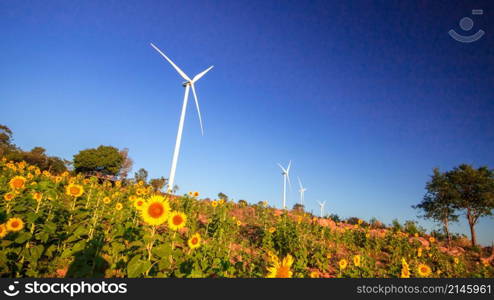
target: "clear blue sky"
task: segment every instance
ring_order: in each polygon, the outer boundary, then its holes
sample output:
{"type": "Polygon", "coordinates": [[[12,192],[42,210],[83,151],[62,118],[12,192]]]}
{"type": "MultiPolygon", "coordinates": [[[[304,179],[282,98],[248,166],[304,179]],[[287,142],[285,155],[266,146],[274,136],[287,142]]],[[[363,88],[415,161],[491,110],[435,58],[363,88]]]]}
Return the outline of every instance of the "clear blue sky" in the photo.
{"type": "MultiPolygon", "coordinates": [[[[345,217],[378,218],[389,224],[392,219],[416,219],[417,212],[410,207],[420,201],[433,167],[445,170],[462,163],[494,167],[494,40],[492,35],[494,6],[486,1],[188,1],[0,1],[0,122],[14,130],[15,143],[26,150],[38,145],[45,147],[49,153],[69,159],[80,150],[102,144],[129,148],[135,170],[146,168],[152,177],[168,177],[183,95],[182,80],[165,60],[148,45],[153,41],[191,77],[212,64],[216,67],[196,84],[206,130],[202,138],[193,102],[189,103],[176,179],[181,194],[195,189],[206,197],[215,197],[218,192],[254,203],[264,200],[275,206],[281,206],[282,177],[276,164],[293,160],[292,177],[293,187],[288,196],[290,208],[298,200],[296,176],[300,176],[308,189],[306,196],[308,210],[318,211],[317,201],[327,201],[327,211],[345,217]],[[462,34],[458,21],[468,15],[475,21],[472,32],[483,29],[487,34],[476,43],[464,44],[454,41],[447,33],[451,28],[462,34]],[[484,16],[472,16],[471,9],[484,9],[484,16]]],[[[482,244],[494,241],[493,218],[484,218],[477,227],[482,244]]],[[[467,232],[464,222],[453,228],[456,232],[467,232]]],[[[420,221],[422,225],[431,228],[428,222],[420,221]]]]}

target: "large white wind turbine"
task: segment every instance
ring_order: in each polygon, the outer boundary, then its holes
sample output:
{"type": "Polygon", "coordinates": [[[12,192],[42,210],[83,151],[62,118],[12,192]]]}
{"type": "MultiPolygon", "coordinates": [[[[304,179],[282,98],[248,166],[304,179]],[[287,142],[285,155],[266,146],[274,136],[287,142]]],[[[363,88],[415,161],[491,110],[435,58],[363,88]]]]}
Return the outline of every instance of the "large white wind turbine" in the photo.
{"type": "Polygon", "coordinates": [[[171,193],[174,186],[175,175],[176,167],[178,160],[179,153],[181,142],[183,128],[189,93],[189,89],[191,89],[194,97],[200,123],[201,133],[203,136],[203,128],[202,119],[201,115],[197,96],[194,84],[201,78],[209,71],[214,67],[211,66],[205,70],[195,76],[191,79],[170,59],[159,49],[155,45],[151,43],[151,46],[170,63],[173,67],[185,81],[182,85],[185,87],[185,91],[182,109],[181,114],[173,157],[167,191],[171,193]]]}
{"type": "Polygon", "coordinates": [[[326,202],[327,201],[322,202],[322,203],[318,201],[318,203],[320,207],[320,216],[322,219],[324,212],[324,206],[326,202]]]}
{"type": "Polygon", "coordinates": [[[282,169],[283,181],[283,209],[287,208],[286,207],[286,184],[288,179],[288,182],[291,186],[289,175],[289,173],[291,165],[291,161],[290,161],[286,169],[280,164],[278,162],[278,166],[282,169]]]}
{"type": "Polygon", "coordinates": [[[307,189],[303,187],[303,186],[299,177],[297,177],[300,189],[299,188],[300,198],[300,204],[303,205],[304,201],[304,194],[307,189]]]}

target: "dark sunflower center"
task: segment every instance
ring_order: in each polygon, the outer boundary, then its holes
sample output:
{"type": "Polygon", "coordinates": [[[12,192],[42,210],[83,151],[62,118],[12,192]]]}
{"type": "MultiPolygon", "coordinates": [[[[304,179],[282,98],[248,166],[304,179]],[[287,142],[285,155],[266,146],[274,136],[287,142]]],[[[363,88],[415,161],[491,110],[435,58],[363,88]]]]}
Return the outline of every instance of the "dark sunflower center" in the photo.
{"type": "Polygon", "coordinates": [[[279,278],[287,278],[291,276],[289,276],[290,268],[286,266],[280,266],[277,271],[276,277],[279,278]]]}
{"type": "Polygon", "coordinates": [[[24,182],[22,179],[17,179],[13,181],[13,184],[15,188],[19,188],[23,186],[24,182]]]}
{"type": "Polygon", "coordinates": [[[148,211],[149,215],[153,218],[158,218],[162,216],[164,212],[164,207],[159,203],[154,203],[149,206],[148,211]]]}
{"type": "Polygon", "coordinates": [[[173,223],[174,225],[178,225],[182,224],[183,220],[183,218],[179,215],[175,215],[173,218],[173,223]]]}

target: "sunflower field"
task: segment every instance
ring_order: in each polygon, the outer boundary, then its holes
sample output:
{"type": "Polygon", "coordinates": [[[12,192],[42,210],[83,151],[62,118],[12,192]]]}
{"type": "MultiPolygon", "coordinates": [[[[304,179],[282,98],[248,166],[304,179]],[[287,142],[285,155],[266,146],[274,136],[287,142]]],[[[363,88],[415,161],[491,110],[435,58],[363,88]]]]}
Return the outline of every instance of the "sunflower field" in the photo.
{"type": "Polygon", "coordinates": [[[262,203],[250,205],[245,202],[236,203],[222,199],[200,199],[198,191],[180,197],[168,195],[155,190],[144,182],[135,183],[102,181],[97,178],[67,173],[53,174],[22,162],[14,163],[2,158],[0,162],[0,277],[173,277],[188,278],[221,277],[300,277],[322,278],[347,277],[494,277],[491,251],[486,248],[474,249],[456,241],[450,246],[424,233],[409,233],[382,227],[374,227],[361,220],[353,224],[315,217],[301,210],[279,210],[262,203]]]}

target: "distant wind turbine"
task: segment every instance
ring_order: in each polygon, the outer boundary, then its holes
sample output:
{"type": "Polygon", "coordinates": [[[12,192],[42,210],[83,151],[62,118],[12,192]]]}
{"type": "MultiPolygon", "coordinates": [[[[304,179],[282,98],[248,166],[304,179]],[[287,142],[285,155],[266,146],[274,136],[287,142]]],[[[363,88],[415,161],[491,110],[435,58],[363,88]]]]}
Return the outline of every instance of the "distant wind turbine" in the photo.
{"type": "Polygon", "coordinates": [[[304,201],[304,194],[307,189],[303,187],[303,186],[299,177],[297,177],[300,188],[299,190],[300,196],[300,204],[303,205],[304,201]]]}
{"type": "Polygon", "coordinates": [[[318,203],[320,207],[320,217],[323,217],[324,211],[324,206],[326,202],[327,201],[322,202],[322,203],[318,201],[318,203]]]}
{"type": "Polygon", "coordinates": [[[189,93],[189,89],[191,89],[195,100],[196,107],[198,114],[201,131],[202,136],[204,134],[203,129],[202,119],[201,115],[197,96],[194,84],[201,78],[209,71],[214,67],[211,66],[205,70],[195,76],[191,79],[170,59],[158,48],[152,43],[150,45],[161,55],[166,59],[185,81],[182,85],[185,87],[185,91],[181,114],[173,157],[171,169],[168,184],[167,190],[169,193],[173,192],[174,183],[175,177],[176,167],[178,160],[179,153],[181,142],[183,128],[189,93]]]}
{"type": "Polygon", "coordinates": [[[286,207],[286,187],[287,179],[290,186],[291,185],[289,175],[289,173],[291,165],[291,161],[290,161],[286,169],[280,164],[278,162],[278,166],[282,169],[283,181],[283,209],[287,208],[286,207]]]}

